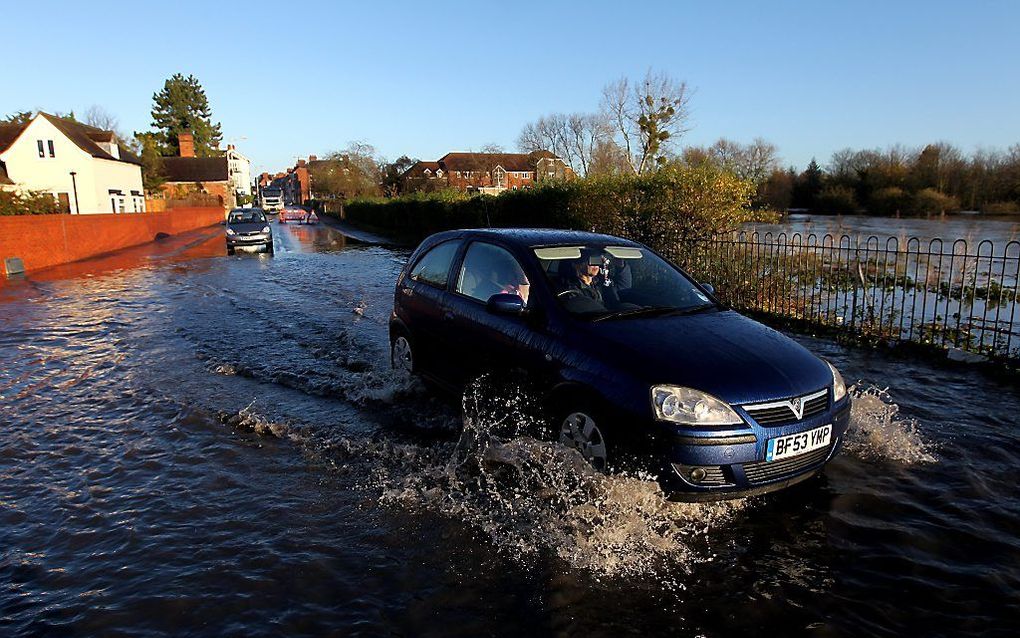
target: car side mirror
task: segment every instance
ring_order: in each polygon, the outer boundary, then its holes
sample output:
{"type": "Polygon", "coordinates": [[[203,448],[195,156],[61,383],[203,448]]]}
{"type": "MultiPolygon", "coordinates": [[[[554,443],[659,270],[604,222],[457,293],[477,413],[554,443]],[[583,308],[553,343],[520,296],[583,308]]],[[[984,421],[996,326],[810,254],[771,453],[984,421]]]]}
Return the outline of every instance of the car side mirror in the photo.
{"type": "Polygon", "coordinates": [[[517,315],[523,314],[526,306],[525,301],[519,296],[515,294],[505,293],[498,293],[491,296],[487,302],[487,309],[491,312],[498,314],[517,315]]]}
{"type": "Polygon", "coordinates": [[[715,289],[713,285],[709,283],[704,283],[704,282],[700,285],[711,294],[715,295],[715,289]]]}

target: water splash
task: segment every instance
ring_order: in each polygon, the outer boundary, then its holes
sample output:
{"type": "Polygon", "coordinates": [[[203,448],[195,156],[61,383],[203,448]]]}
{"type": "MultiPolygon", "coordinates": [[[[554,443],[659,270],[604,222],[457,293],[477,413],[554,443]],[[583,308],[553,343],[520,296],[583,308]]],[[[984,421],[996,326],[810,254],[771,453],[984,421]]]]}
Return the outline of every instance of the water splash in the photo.
{"type": "Polygon", "coordinates": [[[247,406],[235,413],[223,413],[219,414],[220,421],[238,429],[251,431],[263,436],[271,436],[282,439],[286,438],[299,441],[302,437],[298,436],[287,424],[273,421],[254,409],[257,399],[253,399],[247,406]]]}
{"type": "Polygon", "coordinates": [[[891,399],[886,389],[870,386],[863,389],[855,386],[850,389],[853,400],[850,425],[846,437],[845,446],[846,452],[863,459],[888,459],[905,464],[930,463],[938,462],[934,452],[935,445],[923,438],[916,419],[900,415],[898,406],[891,399]]]}
{"type": "MultiPolygon", "coordinates": [[[[542,424],[535,419],[525,392],[516,386],[502,386],[497,392],[475,384],[464,396],[464,430],[456,443],[427,450],[387,445],[384,454],[393,462],[375,476],[383,486],[380,502],[393,506],[429,508],[463,521],[490,539],[501,552],[523,561],[541,554],[553,554],[574,568],[586,570],[598,577],[637,576],[652,573],[681,575],[697,563],[713,559],[707,536],[712,528],[727,524],[750,503],[744,500],[704,504],[673,503],[667,500],[658,483],[650,477],[602,474],[594,470],[577,451],[541,438],[542,424]]],[[[673,585],[684,587],[674,578],[673,585]]]]}

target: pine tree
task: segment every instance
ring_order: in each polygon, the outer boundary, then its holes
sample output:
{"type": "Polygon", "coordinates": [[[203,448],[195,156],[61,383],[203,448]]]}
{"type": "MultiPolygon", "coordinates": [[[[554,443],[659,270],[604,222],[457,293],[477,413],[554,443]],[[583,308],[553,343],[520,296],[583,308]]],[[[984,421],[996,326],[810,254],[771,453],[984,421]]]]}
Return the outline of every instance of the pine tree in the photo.
{"type": "Polygon", "coordinates": [[[220,123],[213,124],[211,120],[211,112],[205,92],[198,80],[192,74],[186,77],[178,73],[166,80],[163,89],[153,95],[154,106],[152,112],[155,148],[161,154],[166,156],[179,154],[178,134],[184,132],[193,133],[195,154],[203,158],[220,154],[219,148],[222,138],[220,123]]]}

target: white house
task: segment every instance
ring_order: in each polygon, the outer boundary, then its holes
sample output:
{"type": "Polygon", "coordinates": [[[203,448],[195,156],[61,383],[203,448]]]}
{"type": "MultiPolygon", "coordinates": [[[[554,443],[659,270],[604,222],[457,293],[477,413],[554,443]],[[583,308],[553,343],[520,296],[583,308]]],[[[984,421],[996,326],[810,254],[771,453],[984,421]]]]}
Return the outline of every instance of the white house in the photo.
{"type": "Polygon", "coordinates": [[[80,214],[145,212],[140,160],[117,141],[113,133],[70,120],[39,112],[29,123],[0,123],[0,188],[52,193],[66,213],[80,214]]]}
{"type": "Polygon", "coordinates": [[[252,192],[250,160],[246,157],[237,151],[233,145],[227,145],[226,155],[228,162],[228,173],[231,186],[235,194],[249,196],[252,192]]]}

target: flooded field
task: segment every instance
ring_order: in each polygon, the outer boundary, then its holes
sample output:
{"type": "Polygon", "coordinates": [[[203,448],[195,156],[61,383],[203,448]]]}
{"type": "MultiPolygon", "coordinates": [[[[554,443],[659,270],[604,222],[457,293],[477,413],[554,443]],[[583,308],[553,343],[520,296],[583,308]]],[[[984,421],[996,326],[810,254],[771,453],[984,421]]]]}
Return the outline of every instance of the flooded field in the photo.
{"type": "Polygon", "coordinates": [[[1020,498],[1016,494],[1020,449],[1017,389],[965,370],[948,370],[799,337],[858,384],[846,451],[817,479],[777,495],[719,504],[669,504],[649,480],[595,475],[572,451],[518,434],[528,397],[470,393],[462,404],[437,398],[389,371],[387,329],[394,279],[407,253],[353,243],[332,228],[278,227],[276,256],[226,256],[219,228],[0,285],[0,635],[246,635],[484,636],[599,635],[725,636],[736,634],[851,636],[1013,635],[1020,612],[1020,498]]]}
{"type": "Polygon", "coordinates": [[[872,217],[861,215],[836,216],[831,215],[789,214],[779,224],[747,224],[747,230],[776,234],[784,232],[790,235],[797,233],[806,236],[812,233],[820,237],[826,234],[865,238],[873,236],[883,242],[890,237],[901,239],[901,243],[906,243],[907,238],[915,237],[926,245],[933,239],[938,239],[950,246],[957,239],[965,239],[968,244],[976,246],[980,241],[989,241],[1001,247],[1012,241],[1020,241],[1020,215],[981,215],[960,214],[929,218],[909,218],[872,217]]]}

